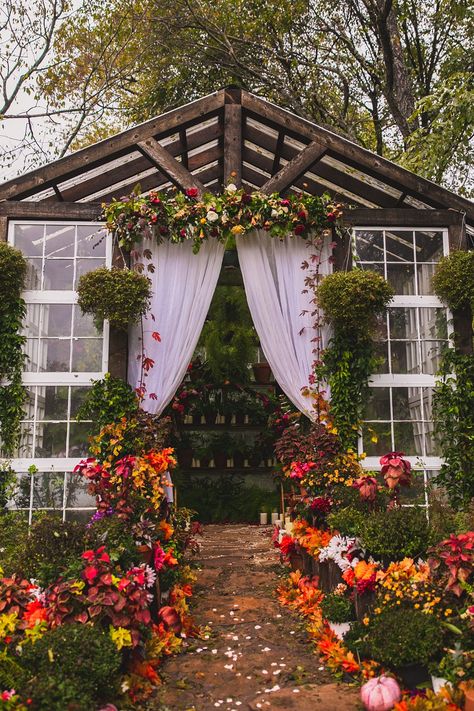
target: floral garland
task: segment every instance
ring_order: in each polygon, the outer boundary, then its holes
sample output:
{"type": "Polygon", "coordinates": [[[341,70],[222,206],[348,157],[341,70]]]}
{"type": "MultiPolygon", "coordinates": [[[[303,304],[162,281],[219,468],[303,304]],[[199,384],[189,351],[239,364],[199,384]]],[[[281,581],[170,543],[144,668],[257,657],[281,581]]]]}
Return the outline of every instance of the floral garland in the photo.
{"type": "Polygon", "coordinates": [[[158,241],[166,238],[175,243],[193,240],[193,251],[197,254],[203,241],[213,237],[224,243],[229,237],[246,234],[256,229],[263,229],[272,237],[282,238],[288,235],[300,236],[308,240],[316,232],[325,232],[329,235],[333,226],[339,222],[342,216],[341,205],[333,203],[329,195],[317,196],[305,194],[297,196],[293,194],[284,199],[277,193],[266,195],[257,191],[250,193],[229,183],[221,195],[206,193],[201,196],[195,187],[182,192],[165,193],[152,191],[146,195],[140,195],[139,185],[129,197],[103,204],[103,214],[107,228],[114,236],[119,246],[127,251],[131,251],[136,243],[147,237],[155,236],[158,241]]]}

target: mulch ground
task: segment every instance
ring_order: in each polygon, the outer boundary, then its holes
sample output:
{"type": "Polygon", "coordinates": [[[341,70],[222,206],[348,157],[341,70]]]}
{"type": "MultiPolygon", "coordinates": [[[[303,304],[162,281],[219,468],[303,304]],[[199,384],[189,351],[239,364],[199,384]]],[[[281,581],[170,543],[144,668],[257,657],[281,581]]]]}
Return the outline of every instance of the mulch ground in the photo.
{"type": "Polygon", "coordinates": [[[344,684],[337,684],[323,668],[313,651],[300,620],[278,604],[274,592],[280,580],[281,570],[276,552],[271,545],[271,528],[243,525],[214,525],[205,527],[202,550],[197,561],[200,566],[193,602],[193,615],[197,623],[207,630],[204,639],[186,641],[184,654],[168,659],[160,669],[164,684],[158,690],[155,709],[159,711],[246,711],[251,710],[346,711],[360,709],[359,690],[344,684]]]}

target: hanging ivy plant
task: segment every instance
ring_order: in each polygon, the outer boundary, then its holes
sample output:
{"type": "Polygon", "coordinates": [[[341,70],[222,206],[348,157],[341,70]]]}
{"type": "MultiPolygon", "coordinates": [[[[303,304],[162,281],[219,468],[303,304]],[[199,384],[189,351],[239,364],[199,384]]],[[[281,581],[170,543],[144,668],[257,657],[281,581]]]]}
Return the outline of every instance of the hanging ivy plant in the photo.
{"type": "Polygon", "coordinates": [[[122,330],[127,330],[130,323],[137,323],[148,311],[152,294],[150,281],[147,277],[132,270],[102,267],[81,276],[78,285],[78,304],[84,314],[92,314],[97,327],[101,327],[103,320],[108,320],[111,325],[122,330]]]}
{"type": "Polygon", "coordinates": [[[203,240],[214,238],[224,243],[229,237],[247,234],[255,229],[264,229],[272,237],[281,238],[292,234],[308,238],[316,232],[330,228],[342,217],[341,205],[332,203],[330,196],[293,195],[283,198],[278,194],[266,195],[257,191],[249,193],[230,184],[221,195],[207,193],[200,197],[196,188],[191,188],[185,192],[159,193],[152,191],[147,195],[141,197],[139,185],[126,200],[115,200],[102,206],[108,230],[113,234],[119,246],[129,251],[145,237],[155,236],[159,241],[165,238],[177,243],[192,240],[194,252],[198,252],[203,240]]]}
{"type": "Polygon", "coordinates": [[[328,383],[331,393],[330,411],[344,448],[356,450],[359,426],[362,418],[365,397],[368,390],[368,381],[377,364],[374,336],[378,317],[384,314],[394,294],[392,287],[377,272],[355,269],[348,272],[336,272],[325,277],[316,288],[316,295],[319,307],[323,311],[325,320],[332,326],[333,333],[329,343],[322,355],[322,361],[316,368],[318,378],[328,383]]]}
{"type": "Polygon", "coordinates": [[[21,296],[24,285],[27,269],[27,263],[21,252],[4,242],[0,242],[0,383],[0,448],[4,456],[11,456],[19,441],[20,429],[20,423],[23,413],[23,405],[25,398],[25,389],[22,383],[22,374],[25,357],[23,347],[26,339],[21,333],[22,326],[26,311],[25,303],[21,296]]]}
{"type": "Polygon", "coordinates": [[[435,293],[450,309],[455,310],[470,306],[474,314],[474,251],[454,251],[448,256],[442,257],[437,265],[433,278],[433,288],[435,293]]]}

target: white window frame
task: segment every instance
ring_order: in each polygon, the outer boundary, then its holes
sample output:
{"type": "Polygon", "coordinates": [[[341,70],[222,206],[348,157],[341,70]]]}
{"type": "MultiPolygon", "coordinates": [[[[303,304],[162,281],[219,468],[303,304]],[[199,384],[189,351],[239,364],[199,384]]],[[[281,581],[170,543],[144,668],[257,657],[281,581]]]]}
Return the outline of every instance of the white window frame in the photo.
{"type": "MultiPolygon", "coordinates": [[[[31,475],[30,504],[28,511],[30,524],[32,519],[33,508],[34,478],[41,475],[51,473],[64,474],[63,504],[61,509],[54,509],[42,508],[37,510],[49,510],[62,511],[63,521],[67,511],[84,511],[93,510],[93,507],[76,507],[66,508],[67,486],[68,478],[82,457],[56,457],[42,458],[38,457],[24,458],[9,459],[13,470],[19,474],[26,474],[31,466],[35,465],[38,470],[38,475],[31,475]]],[[[102,367],[100,371],[88,372],[23,372],[22,383],[27,387],[37,385],[72,386],[90,386],[92,380],[103,378],[108,369],[110,328],[108,321],[104,321],[103,330],[102,367]]],[[[76,290],[26,290],[21,294],[26,304],[77,304],[78,296],[76,290]]],[[[8,243],[14,246],[14,232],[16,226],[37,224],[46,227],[51,226],[66,225],[74,227],[91,226],[104,230],[104,223],[95,221],[81,221],[64,219],[58,220],[40,220],[10,219],[8,226],[8,243]]],[[[104,265],[110,268],[112,261],[112,240],[106,238],[105,260],[104,265]]]]}
{"type": "MultiPolygon", "coordinates": [[[[382,374],[373,374],[369,381],[369,388],[410,387],[418,387],[433,388],[439,379],[436,375],[424,374],[396,374],[384,373],[382,374]]],[[[436,295],[395,295],[388,308],[406,307],[421,308],[441,308],[446,310],[447,314],[448,340],[452,335],[452,314],[436,295]]],[[[447,227],[432,227],[380,225],[374,226],[354,225],[351,237],[353,253],[355,259],[356,239],[356,231],[366,231],[425,232],[443,232],[443,255],[449,255],[449,236],[447,227]]],[[[427,471],[438,471],[444,462],[440,456],[414,456],[410,455],[406,457],[414,469],[423,471],[425,487],[425,505],[428,505],[427,492],[427,471]]],[[[362,462],[362,466],[366,469],[374,471],[380,471],[381,467],[378,456],[368,456],[362,462]]],[[[363,454],[363,442],[362,433],[359,433],[358,450],[359,454],[363,454]]],[[[382,261],[387,262],[385,253],[382,261]]],[[[450,348],[453,344],[449,339],[450,348]]]]}

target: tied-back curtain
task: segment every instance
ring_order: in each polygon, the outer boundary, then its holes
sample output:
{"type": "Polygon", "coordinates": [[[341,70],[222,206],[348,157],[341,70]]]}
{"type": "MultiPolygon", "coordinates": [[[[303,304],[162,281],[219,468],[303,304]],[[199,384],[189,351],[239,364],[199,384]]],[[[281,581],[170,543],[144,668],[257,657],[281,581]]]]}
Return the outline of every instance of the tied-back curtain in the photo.
{"type": "Polygon", "coordinates": [[[144,331],[142,348],[140,326],[135,327],[131,330],[129,342],[129,362],[128,379],[132,387],[138,387],[140,380],[142,351],[155,362],[144,381],[146,390],[143,406],[149,412],[160,414],[171,400],[185,375],[200,336],[218,280],[225,247],[215,239],[204,241],[198,254],[193,254],[191,241],[175,244],[165,239],[159,246],[151,240],[144,240],[143,249],[150,249],[155,272],[149,275],[152,282],[153,295],[149,315],[143,322],[144,331]],[[152,332],[159,332],[161,341],[155,340],[152,332]]]}
{"type": "MultiPolygon", "coordinates": [[[[303,293],[308,272],[302,269],[302,262],[307,261],[315,250],[301,237],[272,238],[264,230],[257,230],[251,234],[237,239],[238,254],[247,298],[253,321],[259,337],[262,349],[277,381],[284,392],[297,408],[314,420],[315,415],[310,398],[301,393],[302,388],[307,387],[312,369],[315,332],[310,314],[315,309],[311,301],[313,293],[303,293]]],[[[320,274],[328,273],[329,267],[326,248],[321,256],[320,274]]],[[[326,333],[322,333],[323,341],[323,347],[326,333]]]]}

